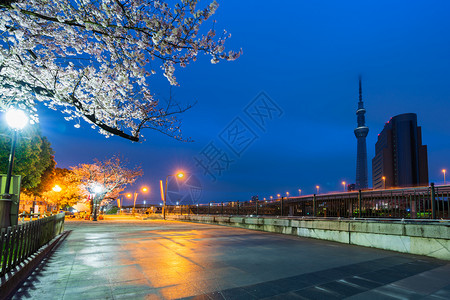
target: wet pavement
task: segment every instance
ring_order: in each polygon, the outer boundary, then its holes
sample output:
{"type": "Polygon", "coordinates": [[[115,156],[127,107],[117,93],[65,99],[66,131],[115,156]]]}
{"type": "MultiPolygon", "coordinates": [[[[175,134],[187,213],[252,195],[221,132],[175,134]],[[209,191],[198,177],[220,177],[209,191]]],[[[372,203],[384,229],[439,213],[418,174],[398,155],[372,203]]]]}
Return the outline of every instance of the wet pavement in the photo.
{"type": "Polygon", "coordinates": [[[450,299],[450,262],[423,257],[311,239],[213,225],[151,220],[142,221],[122,220],[107,220],[99,222],[79,221],[66,222],[65,228],[72,231],[65,241],[42,263],[14,295],[14,299],[249,299],[450,299]]]}

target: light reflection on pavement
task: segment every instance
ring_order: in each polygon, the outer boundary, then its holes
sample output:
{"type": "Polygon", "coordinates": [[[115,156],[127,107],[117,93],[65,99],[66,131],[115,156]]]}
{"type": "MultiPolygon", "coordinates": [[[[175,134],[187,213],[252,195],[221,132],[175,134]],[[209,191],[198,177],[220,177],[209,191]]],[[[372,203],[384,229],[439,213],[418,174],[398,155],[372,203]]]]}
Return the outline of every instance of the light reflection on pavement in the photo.
{"type": "Polygon", "coordinates": [[[154,220],[123,220],[85,221],[66,221],[65,229],[73,231],[51,256],[47,258],[17,292],[12,299],[172,299],[196,296],[200,299],[258,299],[268,297],[318,299],[316,298],[374,297],[391,293],[410,296],[443,295],[450,291],[450,268],[447,262],[416,256],[398,254],[393,252],[284,235],[227,227],[201,224],[154,220]],[[416,290],[415,294],[406,294],[408,283],[418,279],[418,275],[433,283],[435,288],[430,290],[430,284],[423,283],[429,289],[416,290]]]}

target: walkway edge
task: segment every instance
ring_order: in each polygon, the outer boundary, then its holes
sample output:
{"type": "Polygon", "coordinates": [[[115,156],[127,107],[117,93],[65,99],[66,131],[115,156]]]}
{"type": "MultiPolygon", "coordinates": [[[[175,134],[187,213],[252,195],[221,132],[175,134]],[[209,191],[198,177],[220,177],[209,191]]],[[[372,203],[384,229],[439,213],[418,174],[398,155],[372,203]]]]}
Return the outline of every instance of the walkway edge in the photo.
{"type": "Polygon", "coordinates": [[[22,263],[17,266],[12,270],[0,278],[0,300],[8,299],[15,291],[27,278],[40,263],[52,250],[56,249],[59,245],[72,231],[64,231],[64,232],[54,238],[54,239],[44,246],[22,263]]]}

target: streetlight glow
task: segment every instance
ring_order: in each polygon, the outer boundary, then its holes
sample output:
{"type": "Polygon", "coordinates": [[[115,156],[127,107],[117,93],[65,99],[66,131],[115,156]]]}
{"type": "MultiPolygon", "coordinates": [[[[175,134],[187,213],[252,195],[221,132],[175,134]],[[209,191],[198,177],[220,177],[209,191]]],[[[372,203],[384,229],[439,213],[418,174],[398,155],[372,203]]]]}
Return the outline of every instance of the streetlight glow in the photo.
{"type": "Polygon", "coordinates": [[[344,181],[342,181],[343,189],[344,187],[344,193],[346,191],[345,184],[346,186],[346,182],[344,181]]]}
{"type": "Polygon", "coordinates": [[[446,184],[446,180],[445,175],[446,177],[446,169],[443,169],[442,171],[444,175],[444,186],[446,184]]]}
{"type": "Polygon", "coordinates": [[[177,174],[177,177],[181,179],[182,178],[184,177],[184,173],[181,172],[177,174]]]}
{"type": "Polygon", "coordinates": [[[299,194],[300,197],[301,195],[301,191],[303,190],[299,189],[298,188],[299,194]]]}
{"type": "Polygon", "coordinates": [[[317,194],[319,194],[319,189],[321,188],[317,185],[316,184],[317,194]]]}
{"type": "Polygon", "coordinates": [[[97,194],[101,193],[102,191],[102,186],[98,185],[97,184],[94,188],[94,192],[97,194]]]}
{"type": "Polygon", "coordinates": [[[59,192],[63,189],[58,185],[56,185],[51,189],[56,192],[59,192]]]}
{"type": "Polygon", "coordinates": [[[16,109],[11,109],[6,112],[6,120],[8,124],[8,126],[16,130],[19,130],[24,128],[28,122],[28,117],[25,113],[24,111],[16,109]]]}

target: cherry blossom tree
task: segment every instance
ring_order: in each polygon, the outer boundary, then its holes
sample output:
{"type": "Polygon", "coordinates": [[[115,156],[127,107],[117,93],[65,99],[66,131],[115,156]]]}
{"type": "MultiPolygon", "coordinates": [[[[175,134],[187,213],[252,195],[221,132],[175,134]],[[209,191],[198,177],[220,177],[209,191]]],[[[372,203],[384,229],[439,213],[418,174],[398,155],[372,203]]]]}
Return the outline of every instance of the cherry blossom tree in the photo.
{"type": "Polygon", "coordinates": [[[117,198],[119,193],[128,185],[134,183],[138,176],[142,176],[143,173],[140,167],[136,167],[132,169],[127,168],[125,161],[117,156],[115,156],[107,160],[101,161],[95,159],[93,164],[82,164],[71,168],[75,179],[80,183],[80,187],[84,192],[84,196],[90,196],[96,193],[96,200],[99,204],[104,200],[106,201],[117,198]],[[99,186],[101,187],[100,192],[95,189],[99,186]]]}
{"type": "Polygon", "coordinates": [[[219,36],[214,29],[215,22],[210,21],[210,30],[203,29],[218,7],[217,1],[200,8],[197,0],[162,1],[155,0],[0,0],[0,111],[16,105],[29,111],[34,121],[38,121],[36,104],[41,102],[51,109],[63,112],[66,120],[75,122],[75,127],[79,127],[83,119],[107,137],[115,135],[137,142],[142,136],[142,130],[146,128],[153,129],[180,140],[180,122],[176,115],[190,108],[171,103],[163,105],[155,98],[150,89],[149,81],[160,69],[171,85],[177,85],[175,70],[196,60],[200,53],[210,55],[212,64],[224,60],[235,60],[242,52],[225,51],[224,42],[231,36],[225,32],[219,36]]]}

